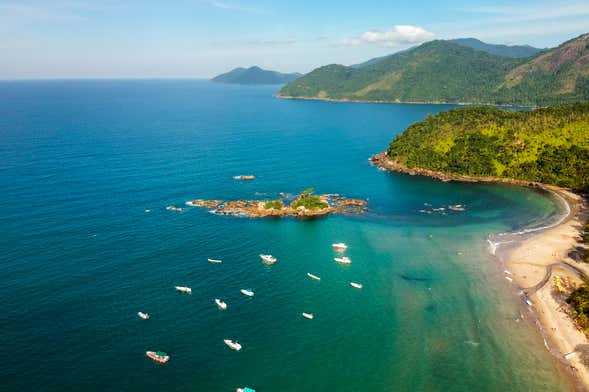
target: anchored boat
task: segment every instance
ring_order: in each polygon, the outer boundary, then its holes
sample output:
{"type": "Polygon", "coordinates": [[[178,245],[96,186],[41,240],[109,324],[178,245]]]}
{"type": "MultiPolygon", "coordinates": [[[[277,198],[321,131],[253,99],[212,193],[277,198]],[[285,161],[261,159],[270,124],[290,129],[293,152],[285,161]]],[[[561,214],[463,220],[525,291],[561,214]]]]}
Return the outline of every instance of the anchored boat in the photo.
{"type": "Polygon", "coordinates": [[[146,354],[149,358],[158,363],[163,364],[167,363],[169,361],[170,357],[168,354],[162,351],[155,351],[157,352],[151,351],[147,351],[146,354]]]}
{"type": "Polygon", "coordinates": [[[363,285],[358,283],[352,282],[351,281],[350,285],[355,288],[360,289],[364,288],[363,287],[363,285]]]}
{"type": "Polygon", "coordinates": [[[341,251],[345,251],[348,247],[345,243],[341,243],[341,242],[339,243],[333,243],[332,246],[335,250],[341,251]]]}
{"type": "Polygon", "coordinates": [[[321,278],[313,274],[309,273],[307,273],[307,276],[310,277],[310,278],[318,281],[322,279],[321,278]]]}
{"type": "Polygon", "coordinates": [[[211,263],[222,263],[222,260],[217,259],[213,259],[209,258],[207,260],[211,263]]]}
{"type": "Polygon", "coordinates": [[[254,294],[253,290],[248,288],[249,289],[242,289],[240,290],[242,294],[247,295],[245,296],[253,297],[254,295],[254,294]]]}
{"type": "Polygon", "coordinates": [[[334,258],[335,261],[342,264],[351,264],[351,260],[347,257],[343,256],[345,257],[338,257],[334,258]]]}
{"type": "Polygon", "coordinates": [[[145,320],[149,319],[150,317],[151,316],[147,313],[141,312],[139,312],[137,313],[139,317],[145,320]]]}
{"type": "Polygon", "coordinates": [[[241,350],[242,347],[241,344],[236,341],[235,341],[228,339],[224,339],[224,343],[229,347],[234,350],[237,351],[241,350]]]}
{"type": "Polygon", "coordinates": [[[175,286],[175,288],[176,290],[184,293],[189,293],[189,295],[192,291],[193,290],[189,287],[183,286],[175,286]]]}
{"type": "Polygon", "coordinates": [[[219,299],[215,299],[215,302],[219,308],[219,309],[224,310],[228,309],[227,308],[227,304],[221,300],[219,299]]]}
{"type": "Polygon", "coordinates": [[[270,264],[274,264],[277,260],[276,258],[271,255],[267,254],[259,254],[260,257],[265,263],[270,264]]]}
{"type": "Polygon", "coordinates": [[[314,317],[315,316],[311,313],[302,313],[302,316],[308,319],[313,319],[314,317]]]}

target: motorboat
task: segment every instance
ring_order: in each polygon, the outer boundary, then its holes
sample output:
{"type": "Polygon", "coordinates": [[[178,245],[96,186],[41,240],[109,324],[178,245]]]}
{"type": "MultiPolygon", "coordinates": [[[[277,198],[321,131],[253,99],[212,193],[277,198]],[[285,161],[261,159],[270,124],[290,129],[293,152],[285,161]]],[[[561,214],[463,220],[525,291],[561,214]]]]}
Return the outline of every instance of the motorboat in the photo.
{"type": "Polygon", "coordinates": [[[236,351],[238,351],[242,349],[242,345],[236,341],[235,341],[228,339],[224,339],[224,343],[230,348],[236,351]]]}
{"type": "Polygon", "coordinates": [[[218,308],[222,310],[226,310],[227,308],[227,304],[221,300],[219,299],[215,299],[215,303],[217,304],[218,308]]]}
{"type": "Polygon", "coordinates": [[[265,263],[270,264],[274,264],[277,260],[275,257],[269,254],[259,254],[260,257],[265,263]]]}
{"type": "Polygon", "coordinates": [[[192,289],[190,287],[182,286],[175,286],[175,289],[178,291],[185,293],[192,293],[192,289]]]}
{"type": "Polygon", "coordinates": [[[209,258],[207,260],[211,263],[222,263],[222,260],[217,259],[213,259],[209,258]]]}
{"type": "Polygon", "coordinates": [[[318,281],[322,279],[321,278],[313,274],[309,273],[307,273],[307,276],[310,277],[310,278],[318,281]]]}
{"type": "Polygon", "coordinates": [[[315,316],[311,313],[302,313],[302,316],[308,319],[313,319],[314,317],[315,316]]]}
{"type": "Polygon", "coordinates": [[[363,285],[358,283],[352,282],[351,281],[350,285],[355,288],[360,289],[364,288],[363,287],[363,285]]]}
{"type": "Polygon", "coordinates": [[[137,313],[139,317],[145,320],[149,319],[150,317],[151,316],[147,313],[141,312],[139,312],[137,313]]]}
{"type": "Polygon", "coordinates": [[[157,352],[151,351],[147,351],[146,354],[149,358],[158,363],[163,364],[167,363],[169,361],[170,357],[168,354],[162,351],[155,351],[157,352]]]}
{"type": "Polygon", "coordinates": [[[245,296],[253,297],[254,295],[254,294],[253,290],[248,288],[249,289],[242,289],[240,290],[242,294],[247,295],[245,296]]]}
{"type": "Polygon", "coordinates": [[[341,243],[341,242],[339,243],[333,243],[332,246],[335,250],[341,251],[345,251],[348,247],[345,243],[341,243]]]}
{"type": "Polygon", "coordinates": [[[346,264],[351,264],[351,262],[350,258],[343,256],[345,257],[338,257],[334,258],[335,261],[339,263],[346,264]]]}

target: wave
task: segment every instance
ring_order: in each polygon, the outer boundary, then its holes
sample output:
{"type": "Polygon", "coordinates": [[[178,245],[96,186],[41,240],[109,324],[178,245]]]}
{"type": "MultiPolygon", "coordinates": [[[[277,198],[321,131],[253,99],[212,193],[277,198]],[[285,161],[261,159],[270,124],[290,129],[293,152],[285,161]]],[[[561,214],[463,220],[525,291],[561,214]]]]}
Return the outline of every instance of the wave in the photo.
{"type": "Polygon", "coordinates": [[[517,231],[499,233],[495,235],[489,235],[487,241],[489,244],[489,251],[492,255],[496,255],[498,247],[504,244],[516,242],[519,238],[503,241],[492,241],[492,238],[497,237],[504,237],[509,236],[520,237],[527,234],[538,232],[550,229],[558,226],[566,220],[571,215],[571,208],[566,199],[556,192],[550,189],[545,189],[554,195],[564,207],[564,213],[553,222],[547,225],[537,227],[527,228],[517,231]]]}

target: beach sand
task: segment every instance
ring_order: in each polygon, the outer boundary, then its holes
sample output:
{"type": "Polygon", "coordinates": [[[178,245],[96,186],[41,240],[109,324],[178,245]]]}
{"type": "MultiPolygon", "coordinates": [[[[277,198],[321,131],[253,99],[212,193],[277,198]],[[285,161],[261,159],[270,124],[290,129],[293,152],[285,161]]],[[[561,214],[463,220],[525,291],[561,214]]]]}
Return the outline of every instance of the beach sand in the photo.
{"type": "Polygon", "coordinates": [[[580,243],[583,224],[587,221],[589,215],[586,201],[577,194],[555,187],[545,187],[561,196],[569,204],[570,214],[556,226],[542,231],[525,240],[507,255],[507,266],[517,284],[524,288],[541,323],[541,327],[547,338],[547,348],[570,366],[579,379],[585,390],[589,390],[589,368],[581,363],[582,355],[577,351],[589,343],[587,337],[578,329],[570,316],[565,312],[566,306],[562,296],[554,295],[555,286],[552,278],[556,275],[569,279],[578,285],[582,282],[575,269],[589,277],[589,265],[575,261],[569,254],[580,243]],[[567,263],[570,267],[560,264],[554,263],[567,263]]]}

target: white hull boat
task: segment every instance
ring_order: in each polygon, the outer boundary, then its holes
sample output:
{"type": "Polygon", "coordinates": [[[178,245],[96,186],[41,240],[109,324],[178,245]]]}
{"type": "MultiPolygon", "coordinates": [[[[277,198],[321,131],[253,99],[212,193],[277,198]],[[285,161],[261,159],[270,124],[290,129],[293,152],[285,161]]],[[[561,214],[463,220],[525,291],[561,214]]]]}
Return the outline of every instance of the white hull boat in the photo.
{"type": "Polygon", "coordinates": [[[302,313],[302,316],[307,319],[311,319],[310,320],[314,318],[314,315],[311,313],[302,313]]]}
{"type": "Polygon", "coordinates": [[[160,351],[155,352],[153,351],[147,351],[146,354],[149,358],[158,363],[163,364],[167,363],[169,361],[170,357],[167,353],[160,351]]]}
{"type": "Polygon", "coordinates": [[[347,257],[337,257],[333,259],[335,260],[335,261],[342,264],[351,264],[351,260],[347,257]]]}
{"type": "Polygon", "coordinates": [[[321,280],[321,278],[313,274],[309,273],[307,273],[307,276],[311,278],[312,279],[319,281],[321,280]]]}
{"type": "Polygon", "coordinates": [[[209,258],[207,260],[211,263],[222,263],[222,260],[217,259],[213,259],[209,258]]]}
{"type": "Polygon", "coordinates": [[[187,293],[189,294],[192,293],[192,289],[190,287],[182,286],[175,286],[175,289],[180,292],[187,293]]]}
{"type": "Polygon", "coordinates": [[[363,285],[358,283],[352,282],[351,281],[350,285],[355,288],[360,289],[364,288],[363,287],[363,285]]]}
{"type": "Polygon", "coordinates": [[[236,341],[235,341],[228,339],[224,339],[224,343],[230,348],[236,351],[238,351],[242,349],[242,348],[241,344],[236,341]]]}
{"type": "Polygon", "coordinates": [[[265,263],[270,264],[274,264],[277,260],[276,258],[271,255],[267,254],[259,254],[260,257],[265,263]]]}
{"type": "Polygon", "coordinates": [[[228,309],[227,308],[227,304],[221,300],[219,299],[215,299],[215,302],[219,309],[224,310],[228,309]]]}
{"type": "Polygon", "coordinates": [[[333,243],[332,246],[335,250],[340,251],[344,251],[349,247],[344,243],[333,243]]]}
{"type": "Polygon", "coordinates": [[[149,319],[150,317],[151,316],[147,313],[141,312],[139,312],[137,313],[139,317],[145,320],[149,319]]]}
{"type": "Polygon", "coordinates": [[[253,290],[249,289],[240,289],[241,293],[247,296],[252,297],[254,296],[254,294],[253,290]]]}

